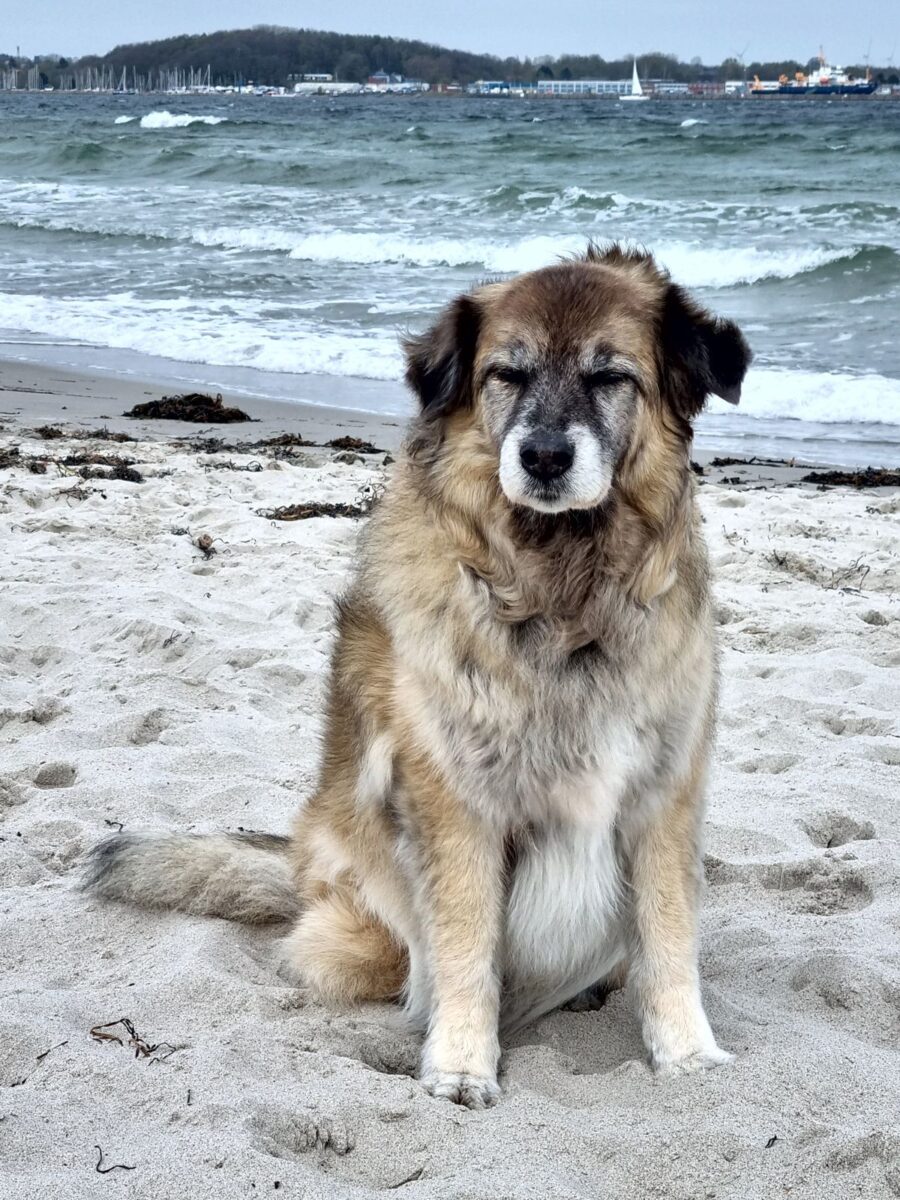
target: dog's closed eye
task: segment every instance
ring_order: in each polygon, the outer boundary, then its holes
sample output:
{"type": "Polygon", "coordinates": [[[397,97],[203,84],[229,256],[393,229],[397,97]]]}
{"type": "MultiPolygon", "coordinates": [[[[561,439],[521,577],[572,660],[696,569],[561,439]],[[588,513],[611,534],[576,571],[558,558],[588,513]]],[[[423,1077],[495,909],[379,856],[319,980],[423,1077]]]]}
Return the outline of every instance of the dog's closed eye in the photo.
{"type": "Polygon", "coordinates": [[[587,390],[592,391],[615,388],[627,384],[632,384],[636,382],[632,375],[624,371],[609,368],[605,368],[583,375],[583,383],[587,390]]]}
{"type": "Polygon", "coordinates": [[[487,378],[496,380],[511,387],[522,389],[527,386],[529,379],[527,372],[510,366],[498,365],[490,368],[487,374],[487,378]]]}

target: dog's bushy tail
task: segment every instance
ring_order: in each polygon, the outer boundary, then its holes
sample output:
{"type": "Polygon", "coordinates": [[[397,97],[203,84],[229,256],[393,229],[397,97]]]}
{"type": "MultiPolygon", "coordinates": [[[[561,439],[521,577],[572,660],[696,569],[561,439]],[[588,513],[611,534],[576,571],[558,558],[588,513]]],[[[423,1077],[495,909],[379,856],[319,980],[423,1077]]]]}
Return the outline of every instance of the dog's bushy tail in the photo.
{"type": "Polygon", "coordinates": [[[298,912],[298,895],[288,856],[290,839],[277,835],[254,833],[119,833],[98,844],[89,854],[83,888],[101,897],[143,907],[178,910],[197,915],[209,915],[252,924],[292,919],[298,912]]]}

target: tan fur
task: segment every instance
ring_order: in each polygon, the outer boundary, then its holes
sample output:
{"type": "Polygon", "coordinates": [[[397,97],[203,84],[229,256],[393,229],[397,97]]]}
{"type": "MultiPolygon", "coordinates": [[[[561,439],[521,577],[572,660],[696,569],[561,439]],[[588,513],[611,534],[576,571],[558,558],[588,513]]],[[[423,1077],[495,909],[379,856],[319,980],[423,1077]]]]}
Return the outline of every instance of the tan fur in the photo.
{"type": "MultiPolygon", "coordinates": [[[[748,356],[739,334],[693,306],[645,256],[616,249],[486,288],[452,306],[431,333],[409,343],[410,379],[425,405],[385,496],[362,540],[358,573],[340,606],[319,785],[297,817],[288,849],[302,910],[286,946],[309,987],[334,1003],[402,996],[426,1034],[421,1077],[431,1093],[479,1108],[496,1100],[500,1025],[515,1027],[602,979],[622,980],[627,962],[653,1064],[664,1071],[723,1062],[701,1007],[696,963],[700,820],[715,701],[715,662],[705,554],[689,465],[689,422],[710,389],[734,400],[748,356]],[[496,378],[496,362],[511,347],[536,371],[554,362],[563,387],[575,388],[596,345],[627,357],[635,380],[630,401],[609,399],[607,424],[623,442],[608,498],[597,509],[548,516],[510,504],[498,480],[498,448],[513,411],[513,389],[496,378]]],[[[106,853],[101,889],[106,896],[140,900],[132,858],[106,853]]]]}

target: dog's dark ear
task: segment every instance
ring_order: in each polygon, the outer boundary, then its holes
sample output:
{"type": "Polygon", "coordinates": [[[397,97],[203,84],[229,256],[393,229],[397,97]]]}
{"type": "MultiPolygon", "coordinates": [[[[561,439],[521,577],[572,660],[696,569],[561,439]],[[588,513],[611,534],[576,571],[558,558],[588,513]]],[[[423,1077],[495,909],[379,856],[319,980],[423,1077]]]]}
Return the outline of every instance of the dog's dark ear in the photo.
{"type": "Polygon", "coordinates": [[[480,324],[480,312],[476,300],[471,295],[462,295],[445,308],[434,325],[421,334],[404,339],[404,348],[407,359],[406,381],[419,398],[423,414],[427,419],[436,419],[471,404],[473,391],[472,374],[480,324]]]}
{"type": "Polygon", "coordinates": [[[735,322],[714,317],[698,305],[677,285],[669,284],[664,301],[662,320],[663,382],[669,401],[682,419],[690,421],[700,412],[708,394],[714,394],[733,404],[738,404],[743,380],[753,354],[735,322]]]}

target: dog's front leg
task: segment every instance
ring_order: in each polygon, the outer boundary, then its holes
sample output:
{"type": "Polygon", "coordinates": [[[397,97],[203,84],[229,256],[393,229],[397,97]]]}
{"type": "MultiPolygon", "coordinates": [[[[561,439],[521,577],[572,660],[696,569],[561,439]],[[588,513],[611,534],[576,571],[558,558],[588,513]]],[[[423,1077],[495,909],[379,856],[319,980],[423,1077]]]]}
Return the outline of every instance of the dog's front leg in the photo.
{"type": "Polygon", "coordinates": [[[629,852],[634,944],[629,976],[635,989],[644,1038],[654,1068],[663,1074],[720,1066],[734,1057],[717,1045],[702,1005],[697,957],[697,927],[700,874],[699,825],[703,799],[693,787],[686,787],[670,799],[630,840],[629,852]]]}
{"type": "Polygon", "coordinates": [[[420,764],[409,780],[416,820],[418,899],[430,969],[431,1005],[420,1075],[423,1086],[433,1095],[477,1109],[489,1106],[498,1099],[497,1069],[499,1057],[499,989],[498,954],[503,904],[503,870],[502,839],[498,829],[477,816],[451,793],[436,772],[420,764]]]}

